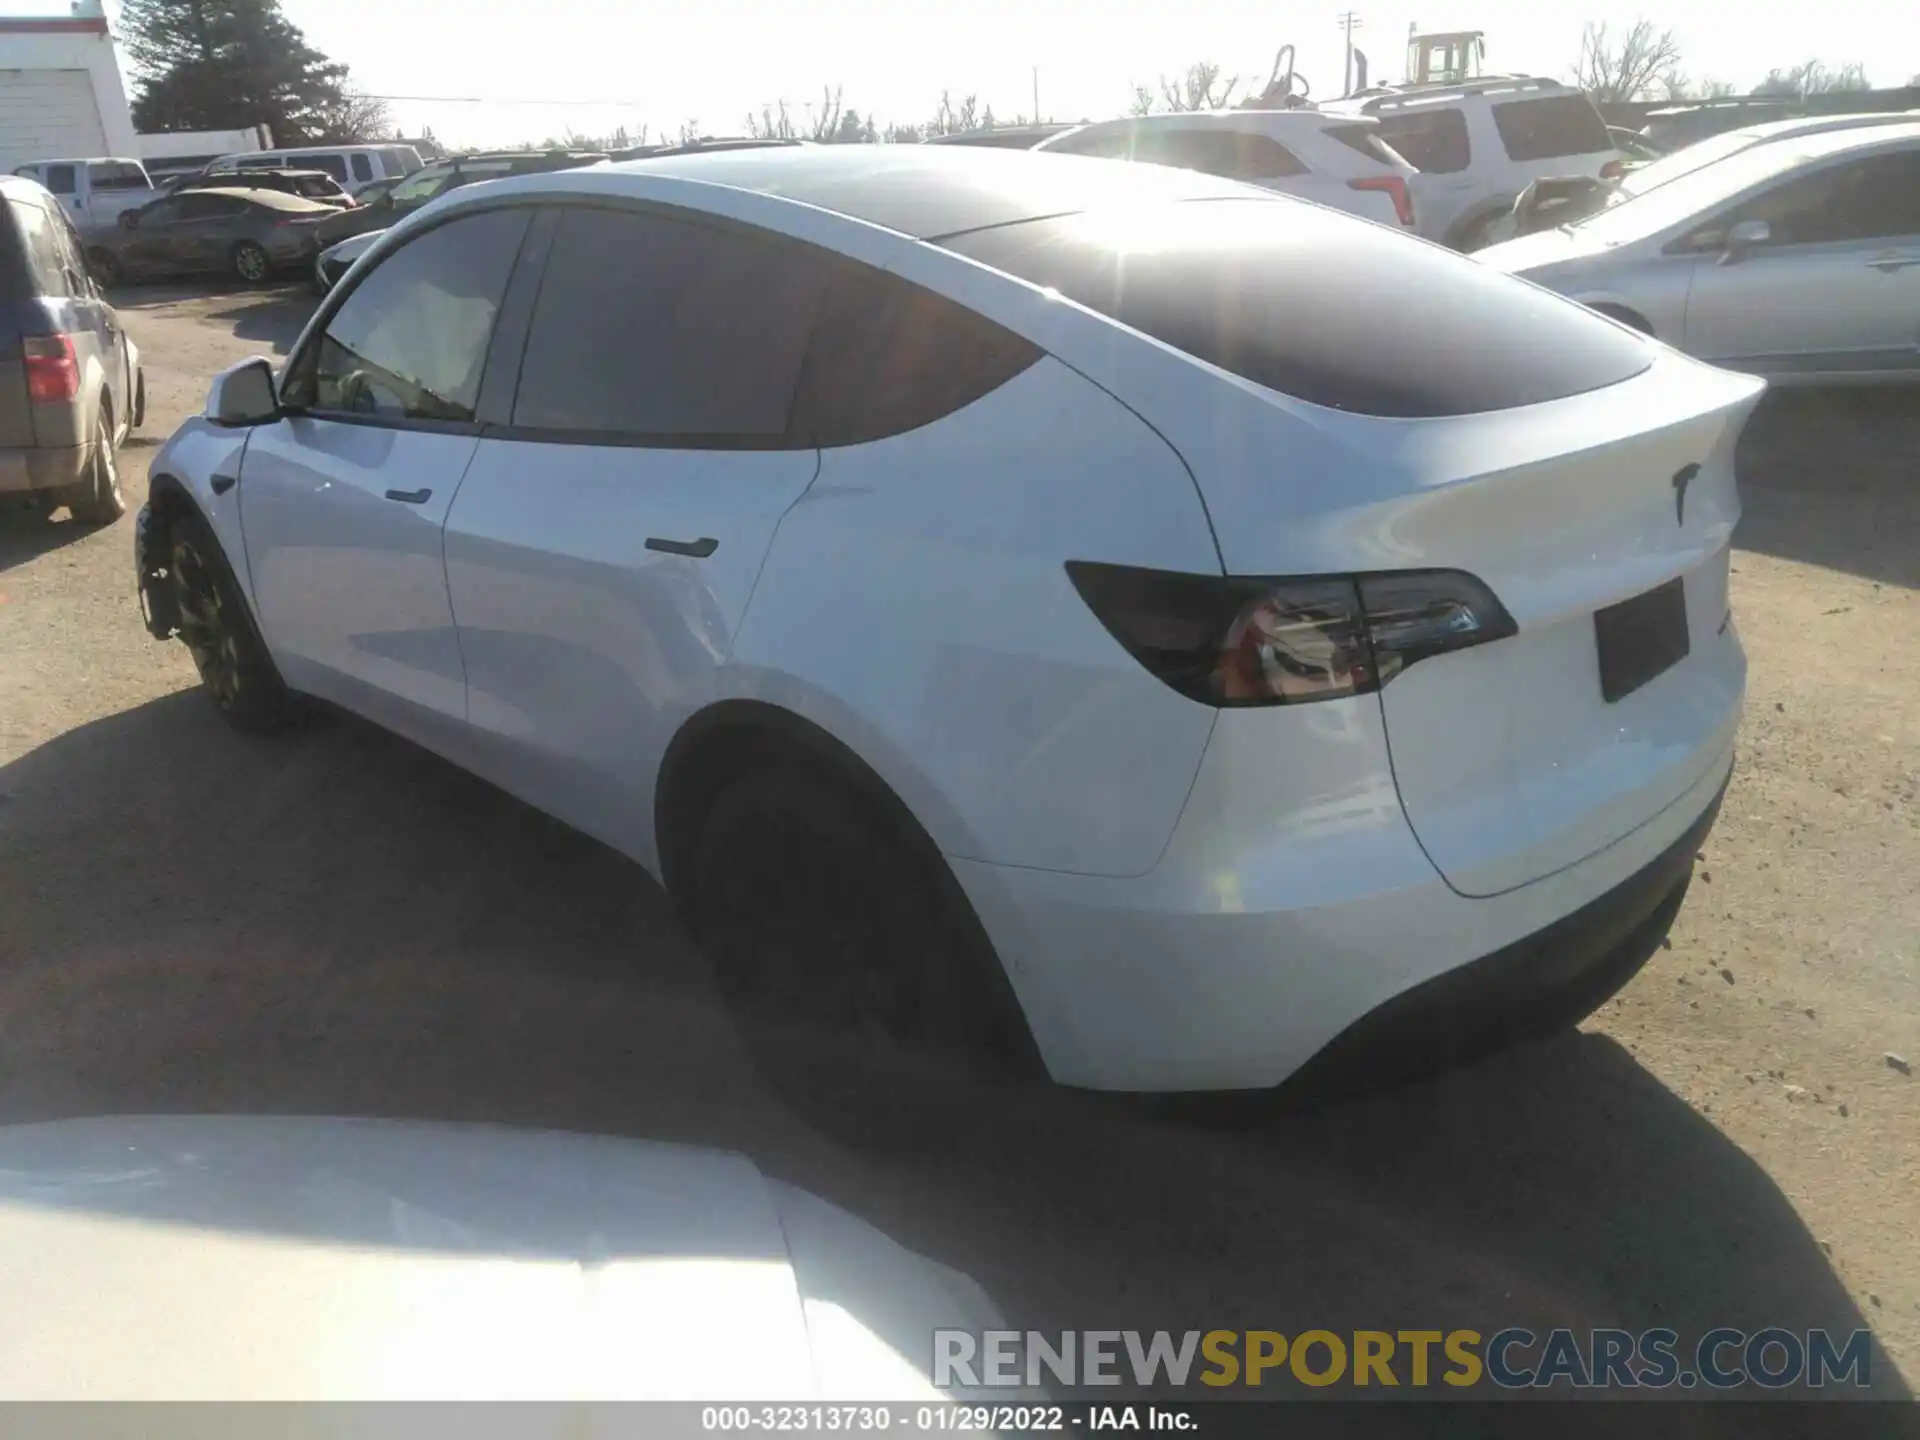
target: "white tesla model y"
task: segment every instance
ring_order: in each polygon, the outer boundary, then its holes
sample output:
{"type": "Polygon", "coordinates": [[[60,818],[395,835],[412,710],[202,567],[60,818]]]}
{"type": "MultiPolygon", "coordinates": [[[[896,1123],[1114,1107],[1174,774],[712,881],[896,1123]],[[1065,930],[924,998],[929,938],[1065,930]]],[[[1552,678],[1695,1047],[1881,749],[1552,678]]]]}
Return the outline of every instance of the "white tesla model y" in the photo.
{"type": "Polygon", "coordinates": [[[395,226],[320,307],[278,375],[262,360],[232,368],[159,455],[135,543],[148,627],[187,643],[217,704],[239,725],[271,728],[308,696],[359,712],[634,857],[676,897],[738,1004],[855,1027],[881,1044],[1030,1065],[1076,1087],[1159,1090],[1340,1087],[1435,1065],[1588,1012],[1633,973],[1666,932],[1730,772],[1746,666],[1727,602],[1736,438],[1762,389],[1468,259],[1316,206],[1189,172],[1002,150],[870,146],[741,151],[523,177],[461,190],[395,226]]]}

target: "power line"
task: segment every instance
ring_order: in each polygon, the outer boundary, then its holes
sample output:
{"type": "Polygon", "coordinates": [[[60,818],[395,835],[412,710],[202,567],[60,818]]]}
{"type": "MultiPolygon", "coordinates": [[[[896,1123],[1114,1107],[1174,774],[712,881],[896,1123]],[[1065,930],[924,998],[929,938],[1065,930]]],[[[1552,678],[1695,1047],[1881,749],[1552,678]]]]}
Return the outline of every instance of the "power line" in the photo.
{"type": "Polygon", "coordinates": [[[635,108],[643,106],[645,102],[632,98],[614,99],[545,99],[535,98],[374,94],[366,93],[365,98],[391,102],[415,103],[560,106],[594,106],[602,108],[635,108]]]}

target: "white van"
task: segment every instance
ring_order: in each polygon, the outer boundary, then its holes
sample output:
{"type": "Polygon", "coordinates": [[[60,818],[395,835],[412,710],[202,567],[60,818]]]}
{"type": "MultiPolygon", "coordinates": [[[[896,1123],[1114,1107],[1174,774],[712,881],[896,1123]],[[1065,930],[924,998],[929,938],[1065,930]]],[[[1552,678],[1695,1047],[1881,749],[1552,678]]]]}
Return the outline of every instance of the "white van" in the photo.
{"type": "Polygon", "coordinates": [[[233,154],[219,157],[207,167],[209,173],[281,168],[325,171],[349,191],[383,178],[398,178],[422,167],[420,154],[410,145],[385,144],[308,147],[233,154]]]}
{"type": "Polygon", "coordinates": [[[76,227],[84,231],[114,225],[122,211],[139,207],[154,198],[154,185],[140,160],[122,157],[92,157],[35,161],[15,167],[13,174],[35,180],[60,199],[76,227]]]}

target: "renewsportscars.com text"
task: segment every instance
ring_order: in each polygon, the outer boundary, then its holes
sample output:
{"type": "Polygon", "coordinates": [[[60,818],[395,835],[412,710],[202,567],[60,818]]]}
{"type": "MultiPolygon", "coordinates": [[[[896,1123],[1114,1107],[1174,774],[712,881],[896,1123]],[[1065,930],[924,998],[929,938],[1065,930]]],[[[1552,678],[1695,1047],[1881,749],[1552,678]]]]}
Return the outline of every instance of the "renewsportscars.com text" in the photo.
{"type": "Polygon", "coordinates": [[[931,1380],[936,1387],[1108,1386],[1233,1388],[1294,1385],[1375,1388],[1471,1387],[1596,1389],[1870,1387],[1873,1349],[1870,1332],[1795,1331],[1777,1327],[1748,1332],[1731,1328],[1710,1329],[1688,1344],[1671,1329],[1499,1330],[1485,1335],[1477,1330],[1235,1331],[935,1331],[931,1380]]]}

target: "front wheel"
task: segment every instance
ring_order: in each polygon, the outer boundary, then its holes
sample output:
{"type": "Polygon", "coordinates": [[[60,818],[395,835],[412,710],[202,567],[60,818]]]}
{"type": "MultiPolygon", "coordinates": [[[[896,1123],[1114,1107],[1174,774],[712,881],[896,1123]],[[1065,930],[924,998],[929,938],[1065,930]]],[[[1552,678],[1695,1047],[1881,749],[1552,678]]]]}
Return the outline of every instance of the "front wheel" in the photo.
{"type": "Polygon", "coordinates": [[[299,716],[298,698],[283,683],[227,568],[216,538],[196,513],[178,517],[171,527],[168,566],[175,595],[179,635],[189,650],[206,691],[222,715],[238,729],[254,733],[268,733],[284,728],[299,716]]]}
{"type": "Polygon", "coordinates": [[[269,277],[271,269],[270,259],[262,247],[252,241],[240,241],[233,249],[231,258],[234,271],[240,279],[253,283],[262,282],[269,277]]]}

